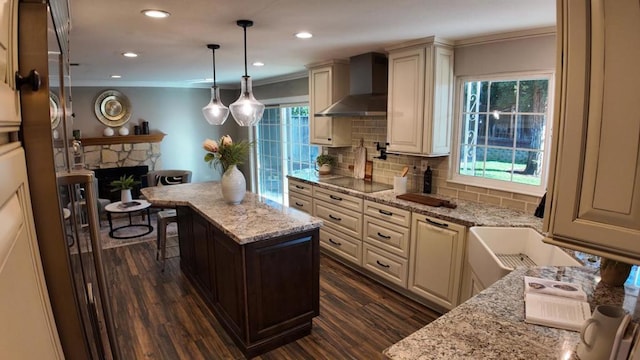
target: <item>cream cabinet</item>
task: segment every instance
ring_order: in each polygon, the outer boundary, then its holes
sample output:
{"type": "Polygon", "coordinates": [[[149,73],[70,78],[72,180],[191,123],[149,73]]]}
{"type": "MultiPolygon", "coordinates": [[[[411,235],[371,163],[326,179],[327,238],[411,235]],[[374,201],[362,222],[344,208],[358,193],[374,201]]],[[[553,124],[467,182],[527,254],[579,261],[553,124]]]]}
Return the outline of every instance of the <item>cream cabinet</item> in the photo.
{"type": "Polygon", "coordinates": [[[308,65],[309,73],[309,93],[310,115],[310,143],[331,147],[351,146],[351,119],[342,117],[332,117],[316,116],[315,113],[323,110],[331,105],[338,100],[348,95],[349,89],[349,73],[348,62],[333,61],[324,63],[308,65]]]}
{"type": "Polygon", "coordinates": [[[453,108],[453,49],[447,42],[431,37],[416,43],[402,44],[389,49],[388,112],[387,140],[389,144],[386,149],[390,152],[414,154],[424,156],[441,156],[450,154],[452,112],[453,108]]]}
{"type": "Polygon", "coordinates": [[[462,271],[465,247],[466,230],[464,226],[429,217],[416,213],[412,213],[411,241],[409,267],[408,289],[414,293],[426,299],[447,309],[451,309],[458,304],[459,293],[461,285],[462,271]]]}
{"type": "Polygon", "coordinates": [[[291,179],[288,179],[288,192],[289,206],[305,212],[313,216],[312,200],[313,192],[313,185],[308,184],[304,182],[291,179]]]}
{"type": "Polygon", "coordinates": [[[408,276],[408,261],[410,234],[410,212],[368,200],[364,202],[363,256],[363,267],[392,283],[406,288],[408,276]]]}
{"type": "Polygon", "coordinates": [[[640,68],[637,63],[640,56],[640,7],[637,0],[615,0],[573,1],[563,0],[558,2],[558,39],[562,51],[558,57],[554,131],[558,134],[553,144],[550,185],[547,203],[545,225],[549,235],[546,242],[635,263],[640,263],[640,139],[640,93],[637,88],[640,83],[640,68]]]}
{"type": "Polygon", "coordinates": [[[324,223],[320,230],[320,246],[324,249],[346,260],[359,266],[362,266],[362,221],[363,217],[362,212],[363,199],[358,197],[318,187],[314,187],[313,192],[313,214],[322,219],[324,223]]]}

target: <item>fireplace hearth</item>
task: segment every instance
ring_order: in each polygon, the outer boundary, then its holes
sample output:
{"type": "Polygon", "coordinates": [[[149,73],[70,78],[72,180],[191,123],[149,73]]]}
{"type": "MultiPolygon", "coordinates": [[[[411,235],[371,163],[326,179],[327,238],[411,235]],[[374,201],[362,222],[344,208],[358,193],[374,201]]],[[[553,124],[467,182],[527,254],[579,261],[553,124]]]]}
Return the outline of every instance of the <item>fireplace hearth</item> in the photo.
{"type": "Polygon", "coordinates": [[[141,182],[132,189],[132,196],[135,200],[140,197],[140,188],[148,186],[146,176],[149,171],[149,167],[146,165],[141,165],[139,166],[133,166],[106,168],[94,169],[95,176],[98,180],[98,190],[99,198],[109,199],[113,202],[120,200],[120,191],[112,192],[110,184],[112,181],[117,180],[124,175],[128,176],[133,175],[134,179],[141,182]]]}

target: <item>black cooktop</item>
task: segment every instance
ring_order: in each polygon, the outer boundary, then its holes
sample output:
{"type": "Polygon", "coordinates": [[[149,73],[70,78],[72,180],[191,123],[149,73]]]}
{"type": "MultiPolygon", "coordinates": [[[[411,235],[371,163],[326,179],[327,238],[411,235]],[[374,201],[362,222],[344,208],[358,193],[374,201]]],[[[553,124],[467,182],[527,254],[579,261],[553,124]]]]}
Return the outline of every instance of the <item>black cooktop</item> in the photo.
{"type": "Polygon", "coordinates": [[[361,179],[357,179],[349,177],[338,177],[340,178],[323,179],[319,179],[318,182],[323,183],[330,184],[346,188],[365,193],[371,193],[385,190],[389,190],[393,188],[392,185],[374,182],[365,181],[361,179]]]}

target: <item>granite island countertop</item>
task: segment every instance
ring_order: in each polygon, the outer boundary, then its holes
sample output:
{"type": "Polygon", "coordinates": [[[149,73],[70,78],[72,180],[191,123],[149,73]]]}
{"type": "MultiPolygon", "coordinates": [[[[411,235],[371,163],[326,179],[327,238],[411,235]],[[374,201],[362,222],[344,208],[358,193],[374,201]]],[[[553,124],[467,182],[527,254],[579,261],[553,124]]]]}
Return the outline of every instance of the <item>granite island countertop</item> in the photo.
{"type": "Polygon", "coordinates": [[[247,191],[242,203],[235,205],[227,204],[223,199],[221,193],[221,186],[219,182],[204,182],[142,188],[141,191],[149,202],[155,206],[162,207],[188,206],[210,221],[215,226],[224,233],[240,244],[245,244],[284,235],[315,229],[322,225],[322,220],[295,209],[287,207],[247,191]]]}
{"type": "Polygon", "coordinates": [[[565,359],[575,359],[575,349],[579,341],[579,333],[524,323],[524,285],[523,276],[533,276],[581,284],[587,295],[592,311],[598,304],[612,304],[621,306],[637,321],[640,315],[638,300],[639,288],[630,286],[614,288],[607,287],[599,282],[596,269],[589,267],[536,267],[532,268],[518,268],[480,293],[436,320],[385,350],[384,355],[390,359],[565,359]]]}

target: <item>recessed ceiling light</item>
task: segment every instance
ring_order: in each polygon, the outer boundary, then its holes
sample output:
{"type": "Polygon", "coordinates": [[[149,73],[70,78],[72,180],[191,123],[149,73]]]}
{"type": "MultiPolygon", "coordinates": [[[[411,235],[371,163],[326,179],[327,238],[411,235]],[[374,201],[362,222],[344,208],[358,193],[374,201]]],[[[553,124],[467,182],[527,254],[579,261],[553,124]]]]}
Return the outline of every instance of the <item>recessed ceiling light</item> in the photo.
{"type": "Polygon", "coordinates": [[[305,39],[312,38],[313,36],[311,33],[303,31],[304,32],[299,32],[295,34],[296,37],[301,39],[305,39]]]}
{"type": "Polygon", "coordinates": [[[263,62],[257,61],[251,64],[254,66],[259,67],[266,65],[263,62]]]}
{"type": "Polygon", "coordinates": [[[126,52],[121,54],[123,55],[123,56],[131,58],[134,58],[138,56],[139,55],[133,52],[126,52]]]}
{"type": "Polygon", "coordinates": [[[119,79],[123,76],[119,75],[114,75],[116,74],[109,76],[114,79],[119,79]]]}
{"type": "Polygon", "coordinates": [[[153,18],[165,18],[170,16],[170,13],[162,10],[152,9],[148,9],[140,11],[145,15],[145,16],[153,18]]]}

